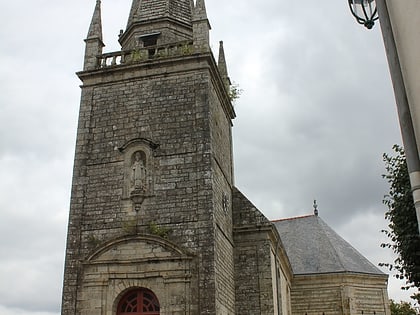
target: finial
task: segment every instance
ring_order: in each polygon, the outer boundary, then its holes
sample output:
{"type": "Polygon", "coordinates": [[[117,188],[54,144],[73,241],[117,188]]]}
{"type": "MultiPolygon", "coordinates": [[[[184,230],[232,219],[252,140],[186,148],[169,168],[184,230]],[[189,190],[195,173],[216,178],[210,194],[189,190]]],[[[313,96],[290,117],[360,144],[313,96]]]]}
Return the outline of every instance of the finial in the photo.
{"type": "Polygon", "coordinates": [[[318,208],[317,210],[318,206],[316,201],[315,199],[313,205],[314,211],[314,215],[317,216],[318,216],[318,208]]]}
{"type": "Polygon", "coordinates": [[[130,25],[136,22],[137,22],[139,10],[140,10],[140,1],[138,0],[133,0],[132,5],[130,11],[126,29],[128,29],[130,25]]]}
{"type": "Polygon", "coordinates": [[[86,43],[85,50],[84,65],[83,70],[91,70],[95,69],[98,65],[98,61],[97,56],[102,54],[102,50],[104,46],[102,35],[101,9],[101,1],[97,0],[91,22],[85,42],[86,43]]]}
{"type": "Polygon", "coordinates": [[[228,91],[231,84],[228,74],[227,67],[224,50],[223,43],[223,41],[220,41],[219,44],[219,50],[218,67],[219,71],[227,89],[228,91]]]}
{"type": "Polygon", "coordinates": [[[96,38],[102,41],[102,32],[101,11],[101,0],[97,0],[96,3],[94,12],[92,18],[87,37],[87,39],[96,38]]]}
{"type": "Polygon", "coordinates": [[[194,14],[195,18],[196,19],[207,19],[206,7],[205,2],[204,0],[197,0],[195,6],[194,14]]]}

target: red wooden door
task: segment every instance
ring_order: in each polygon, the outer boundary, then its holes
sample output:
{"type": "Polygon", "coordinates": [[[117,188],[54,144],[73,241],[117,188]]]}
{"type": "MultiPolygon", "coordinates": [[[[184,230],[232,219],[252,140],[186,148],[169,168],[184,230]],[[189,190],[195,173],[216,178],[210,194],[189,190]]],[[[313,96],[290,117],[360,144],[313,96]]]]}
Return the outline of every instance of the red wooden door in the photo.
{"type": "Polygon", "coordinates": [[[147,289],[143,288],[138,288],[140,289],[132,290],[125,294],[119,303],[117,313],[117,315],[160,315],[160,307],[159,302],[155,294],[151,291],[147,289]]]}

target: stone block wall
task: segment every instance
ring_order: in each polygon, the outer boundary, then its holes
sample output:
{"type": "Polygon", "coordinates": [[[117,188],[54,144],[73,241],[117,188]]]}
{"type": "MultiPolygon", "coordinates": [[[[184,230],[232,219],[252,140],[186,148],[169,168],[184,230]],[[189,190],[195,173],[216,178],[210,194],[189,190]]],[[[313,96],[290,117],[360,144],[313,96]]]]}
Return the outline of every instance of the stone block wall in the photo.
{"type": "Polygon", "coordinates": [[[270,254],[271,254],[271,245],[267,239],[263,237],[265,233],[250,233],[248,232],[243,235],[239,233],[235,233],[235,258],[236,314],[253,314],[270,315],[274,314],[274,307],[276,298],[273,294],[273,283],[270,254]]]}
{"type": "Polygon", "coordinates": [[[368,314],[386,315],[390,315],[389,305],[387,293],[387,276],[345,273],[339,273],[335,274],[299,275],[294,276],[291,293],[292,314],[302,314],[313,315],[317,314],[336,315],[368,314]]]}
{"type": "Polygon", "coordinates": [[[234,241],[235,245],[234,254],[235,276],[235,290],[236,314],[259,314],[263,315],[284,314],[288,314],[289,309],[289,302],[288,289],[290,285],[291,277],[291,271],[287,259],[276,244],[279,244],[278,235],[269,221],[262,214],[240,191],[235,188],[233,194],[233,207],[234,241]],[[284,297],[281,293],[285,293],[284,297]]]}
{"type": "MultiPolygon", "coordinates": [[[[182,280],[191,312],[203,314],[233,314],[233,278],[232,231],[228,227],[231,221],[230,210],[226,208],[226,198],[230,198],[231,184],[231,159],[226,160],[218,150],[231,152],[230,138],[225,139],[231,130],[214,131],[218,136],[212,138],[211,128],[230,129],[231,123],[220,108],[220,92],[215,92],[222,84],[212,77],[216,66],[211,55],[162,60],[136,65],[119,66],[95,71],[78,73],[83,82],[75,162],[69,226],[63,301],[63,315],[81,313],[101,314],[98,309],[109,311],[111,304],[103,305],[97,299],[108,291],[104,290],[111,278],[109,273],[98,271],[96,263],[86,262],[92,253],[113,240],[134,235],[153,235],[170,240],[192,258],[193,263],[186,264],[182,270],[189,275],[188,285],[182,280]],[[132,173],[136,152],[146,168],[141,187],[133,186],[132,173]],[[215,250],[220,251],[216,259],[215,250]],[[91,291],[85,288],[95,286],[91,291]]],[[[134,281],[155,291],[160,299],[159,292],[175,292],[177,288],[166,285],[165,278],[160,272],[166,268],[176,270],[175,265],[159,263],[155,266],[157,274],[154,281],[141,279],[153,279],[142,271],[150,265],[134,263],[123,266],[118,260],[105,263],[129,282],[134,281]],[[151,285],[163,277],[165,286],[151,285]]],[[[176,307],[166,300],[176,298],[164,293],[162,314],[176,314],[176,307]]]]}

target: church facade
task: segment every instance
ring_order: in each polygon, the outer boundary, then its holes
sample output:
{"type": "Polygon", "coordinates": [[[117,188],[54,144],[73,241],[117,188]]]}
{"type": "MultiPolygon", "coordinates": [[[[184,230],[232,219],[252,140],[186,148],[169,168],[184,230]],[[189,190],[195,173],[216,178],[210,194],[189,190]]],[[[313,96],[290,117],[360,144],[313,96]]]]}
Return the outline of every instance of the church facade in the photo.
{"type": "Polygon", "coordinates": [[[83,83],[77,135],[68,232],[62,306],[62,315],[187,315],[218,314],[222,315],[351,314],[389,314],[387,291],[387,275],[383,274],[330,229],[317,215],[270,222],[233,184],[232,124],[235,114],[231,101],[229,79],[221,41],[217,63],[209,46],[210,25],[203,0],[133,0],[126,30],[120,32],[121,51],[103,54],[101,2],[97,0],[87,38],[83,71],[77,73],[83,83]]]}

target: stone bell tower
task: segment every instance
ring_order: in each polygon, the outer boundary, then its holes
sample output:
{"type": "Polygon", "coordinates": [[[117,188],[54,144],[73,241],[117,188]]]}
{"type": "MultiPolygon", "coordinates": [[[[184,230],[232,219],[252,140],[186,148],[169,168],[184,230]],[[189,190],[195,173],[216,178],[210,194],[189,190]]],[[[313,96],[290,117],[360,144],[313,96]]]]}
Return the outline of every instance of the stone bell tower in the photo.
{"type": "Polygon", "coordinates": [[[229,84],[222,44],[217,65],[209,46],[209,25],[203,0],[133,0],[126,29],[119,34],[120,52],[103,53],[101,17],[101,2],[97,0],[87,38],[83,71],[77,73],[82,83],[82,90],[75,155],[67,245],[62,308],[62,315],[151,315],[234,314],[235,307],[231,197],[233,182],[231,127],[235,115],[228,93],[229,84]]]}

